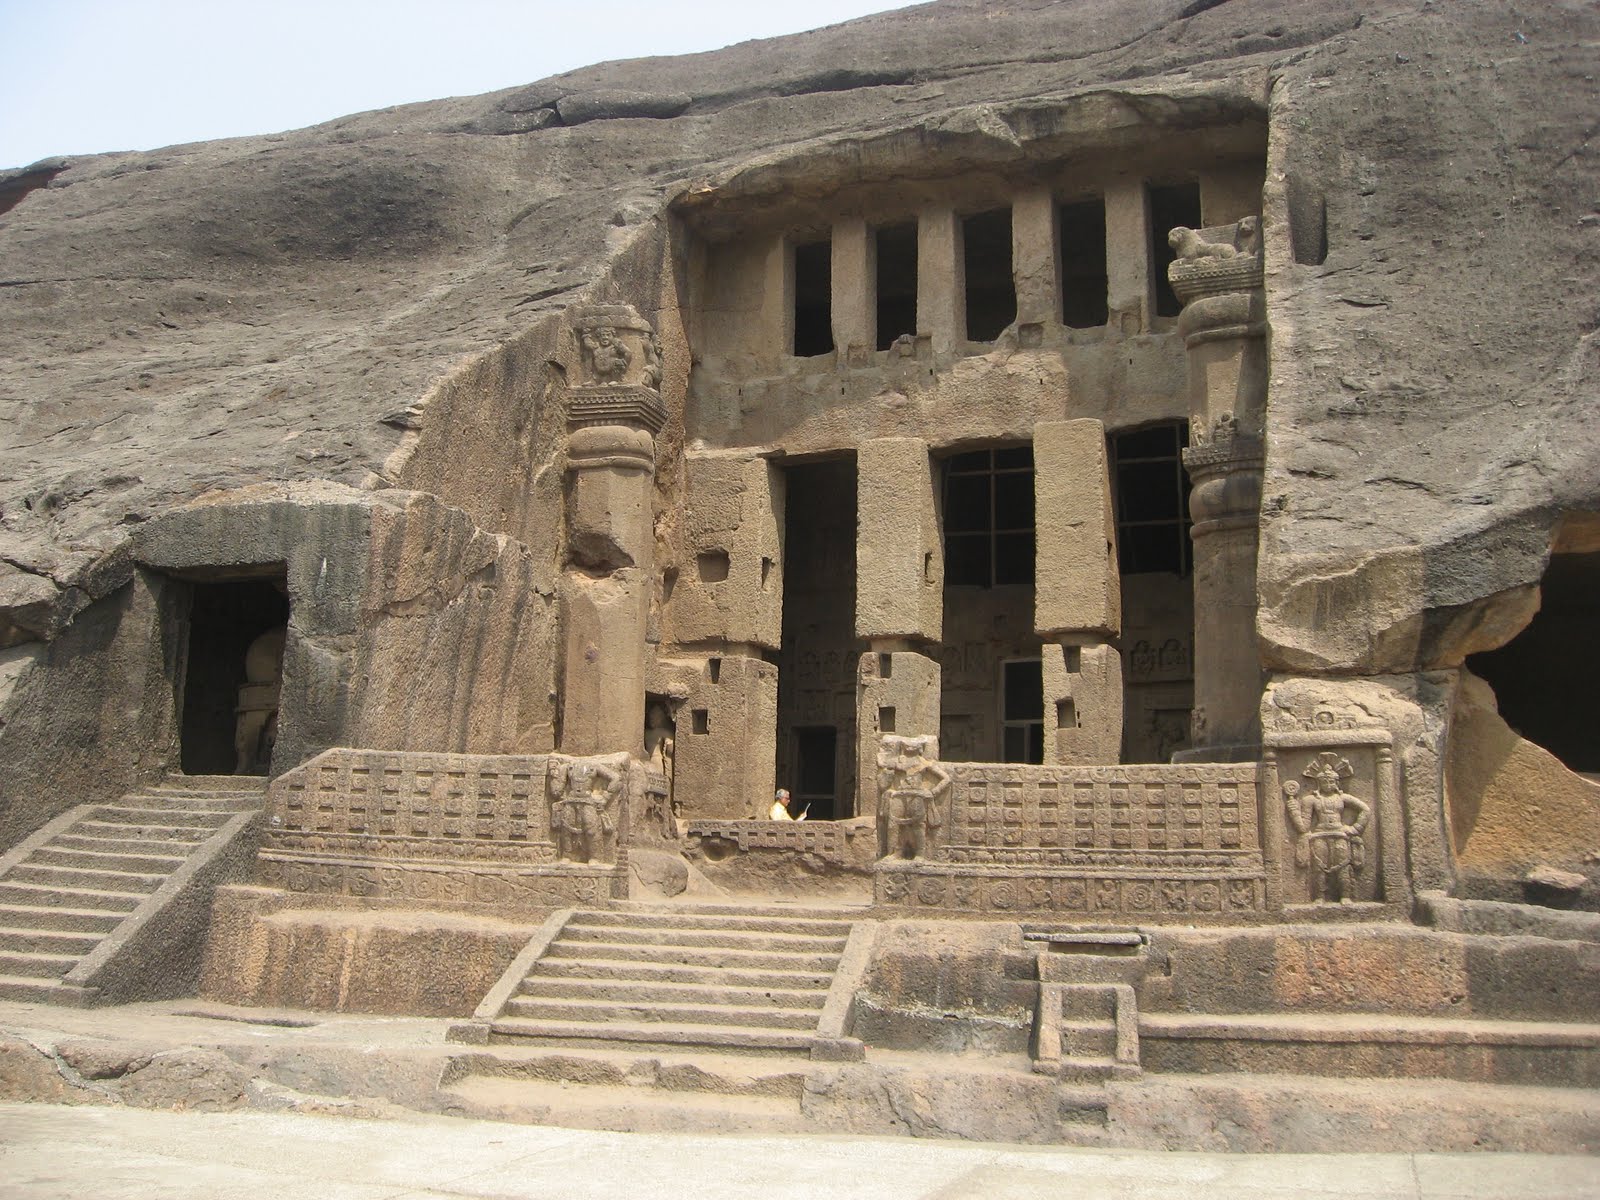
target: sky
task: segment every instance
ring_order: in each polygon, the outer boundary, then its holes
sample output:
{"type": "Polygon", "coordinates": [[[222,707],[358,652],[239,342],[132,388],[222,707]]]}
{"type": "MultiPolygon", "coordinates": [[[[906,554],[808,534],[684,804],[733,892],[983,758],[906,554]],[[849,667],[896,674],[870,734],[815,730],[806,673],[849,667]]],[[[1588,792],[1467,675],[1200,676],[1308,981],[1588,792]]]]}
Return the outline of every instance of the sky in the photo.
{"type": "Polygon", "coordinates": [[[896,0],[809,0],[802,5],[717,0],[641,3],[624,0],[300,0],[0,0],[0,170],[59,155],[150,149],[184,142],[278,132],[389,105],[494,91],[601,61],[705,51],[755,38],[798,32],[906,5],[896,0]]]}

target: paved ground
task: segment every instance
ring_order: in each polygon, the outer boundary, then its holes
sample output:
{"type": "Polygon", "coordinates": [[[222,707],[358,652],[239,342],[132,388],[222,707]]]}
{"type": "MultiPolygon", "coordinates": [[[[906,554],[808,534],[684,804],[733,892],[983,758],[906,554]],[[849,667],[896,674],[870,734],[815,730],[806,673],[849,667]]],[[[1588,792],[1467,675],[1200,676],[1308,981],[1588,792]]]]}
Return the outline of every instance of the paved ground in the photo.
{"type": "Polygon", "coordinates": [[[1022,1148],[875,1138],[703,1136],[607,1133],[430,1118],[389,1121],[263,1113],[176,1113],[117,1108],[0,1104],[0,1197],[34,1200],[133,1200],[423,1200],[427,1198],[539,1198],[543,1200],[779,1200],[899,1197],[927,1200],[1029,1200],[1112,1197],[1122,1200],[1319,1200],[1336,1197],[1472,1200],[1591,1200],[1600,1195],[1600,1158],[1506,1154],[1390,1155],[1231,1155],[1022,1148]]]}

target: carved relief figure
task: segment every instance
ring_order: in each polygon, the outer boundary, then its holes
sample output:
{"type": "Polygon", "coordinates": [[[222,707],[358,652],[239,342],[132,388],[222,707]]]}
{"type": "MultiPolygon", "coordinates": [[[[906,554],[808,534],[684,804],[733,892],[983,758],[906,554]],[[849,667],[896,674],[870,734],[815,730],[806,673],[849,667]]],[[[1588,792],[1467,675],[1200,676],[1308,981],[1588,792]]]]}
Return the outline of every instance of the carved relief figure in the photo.
{"type": "Polygon", "coordinates": [[[663,373],[662,360],[657,337],[651,332],[644,335],[642,344],[645,364],[643,370],[643,386],[650,388],[659,388],[663,373]]]}
{"type": "Polygon", "coordinates": [[[1355,774],[1348,760],[1330,751],[1317,754],[1301,775],[1315,784],[1315,790],[1306,795],[1298,780],[1284,783],[1288,814],[1297,833],[1296,860],[1300,866],[1310,868],[1311,901],[1351,903],[1354,875],[1364,869],[1366,858],[1365,833],[1371,818],[1370,805],[1343,790],[1344,782],[1355,774]]]}
{"type": "Polygon", "coordinates": [[[618,337],[616,329],[612,326],[602,325],[582,331],[581,338],[583,347],[589,359],[594,377],[598,382],[607,383],[620,381],[631,362],[632,353],[618,337]]]}
{"type": "Polygon", "coordinates": [[[552,755],[550,786],[553,793],[551,827],[556,839],[558,860],[584,864],[604,857],[606,839],[616,832],[614,805],[622,790],[623,778],[605,763],[591,759],[568,759],[552,755]]]}
{"type": "Polygon", "coordinates": [[[931,738],[886,735],[881,738],[877,759],[878,773],[880,839],[884,857],[924,858],[933,837],[942,823],[941,800],[950,788],[950,774],[931,756],[931,738]]]}

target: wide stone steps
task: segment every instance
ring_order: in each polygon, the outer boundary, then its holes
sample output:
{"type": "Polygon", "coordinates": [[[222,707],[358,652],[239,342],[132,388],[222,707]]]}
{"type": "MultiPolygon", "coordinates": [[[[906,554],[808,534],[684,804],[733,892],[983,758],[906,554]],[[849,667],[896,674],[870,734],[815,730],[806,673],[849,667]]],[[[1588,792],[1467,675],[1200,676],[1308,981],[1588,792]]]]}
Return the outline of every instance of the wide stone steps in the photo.
{"type": "Polygon", "coordinates": [[[809,1052],[827,1003],[829,989],[850,935],[851,923],[839,910],[786,911],[769,907],[628,905],[606,910],[573,912],[550,943],[525,952],[538,957],[513,968],[489,1009],[487,1036],[497,1044],[537,1038],[547,1045],[702,1047],[744,1054],[791,1054],[809,1052]]]}
{"type": "Polygon", "coordinates": [[[517,996],[507,1004],[507,1014],[535,1020],[569,1020],[599,1022],[649,1022],[689,1027],[703,1024],[776,1029],[814,1030],[821,1009],[798,1009],[773,1006],[743,1007],[728,1003],[701,1005],[641,1001],[517,996]]]}
{"type": "Polygon", "coordinates": [[[703,1047],[756,1054],[776,1052],[804,1054],[813,1042],[810,1032],[772,1028],[718,1025],[675,1026],[661,1022],[637,1023],[581,1021],[503,1017],[494,1022],[491,1032],[491,1042],[502,1042],[508,1039],[538,1038],[547,1044],[581,1046],[600,1046],[621,1043],[641,1048],[685,1047],[703,1047]]]}
{"type": "Polygon", "coordinates": [[[134,853],[118,850],[87,850],[74,846],[64,847],[53,844],[34,852],[31,862],[57,867],[82,868],[132,873],[152,873],[163,877],[183,861],[184,855],[164,854],[159,855],[134,853]]]}
{"type": "Polygon", "coordinates": [[[39,928],[19,928],[0,925],[0,952],[23,952],[67,955],[76,958],[88,953],[102,938],[96,933],[39,928]]]}
{"type": "Polygon", "coordinates": [[[573,925],[563,932],[563,939],[575,942],[599,942],[612,945],[674,946],[755,950],[796,954],[824,955],[842,953],[847,935],[824,937],[734,929],[718,929],[632,928],[624,926],[590,925],[586,923],[573,925]]]}
{"type": "Polygon", "coordinates": [[[7,877],[11,882],[38,884],[57,890],[84,889],[125,894],[147,894],[156,890],[166,874],[110,870],[82,867],[64,867],[45,863],[27,862],[14,867],[7,877]]]}
{"type": "Polygon", "coordinates": [[[524,998],[612,1001],[634,1004],[647,1003],[654,1005],[728,1005],[736,1007],[821,1008],[826,998],[826,989],[784,989],[744,987],[721,984],[641,982],[529,976],[518,993],[524,998]]]}
{"type": "Polygon", "coordinates": [[[849,923],[833,919],[817,919],[751,916],[721,913],[677,913],[621,910],[585,913],[581,922],[584,927],[624,927],[635,930],[662,929],[677,931],[698,930],[760,934],[772,933],[834,939],[848,936],[849,923]]]}
{"type": "Polygon", "coordinates": [[[124,915],[134,909],[144,898],[144,893],[130,893],[80,887],[64,888],[41,882],[12,881],[8,876],[0,881],[0,920],[9,920],[13,907],[46,907],[59,904],[72,909],[92,909],[124,915]]]}
{"type": "Polygon", "coordinates": [[[701,966],[595,958],[556,959],[546,958],[539,961],[528,979],[571,979],[596,982],[605,980],[692,984],[761,989],[818,989],[826,992],[831,977],[823,971],[792,971],[777,969],[749,969],[730,966],[701,966]]]}
{"type": "Polygon", "coordinates": [[[39,978],[60,978],[79,961],[79,956],[70,954],[4,950],[0,950],[0,977],[8,975],[39,978]]]}
{"type": "Polygon", "coordinates": [[[76,817],[69,813],[12,854],[0,878],[0,999],[50,1000],[63,993],[61,981],[138,910],[210,838],[239,813],[260,808],[264,781],[207,776],[175,779],[111,802],[84,807],[76,817]]]}
{"type": "Polygon", "coordinates": [[[790,951],[767,951],[756,949],[732,950],[716,947],[584,942],[567,944],[558,942],[547,950],[547,958],[574,960],[630,958],[639,963],[717,968],[730,967],[826,973],[831,973],[837,964],[838,953],[801,954],[790,951]]]}

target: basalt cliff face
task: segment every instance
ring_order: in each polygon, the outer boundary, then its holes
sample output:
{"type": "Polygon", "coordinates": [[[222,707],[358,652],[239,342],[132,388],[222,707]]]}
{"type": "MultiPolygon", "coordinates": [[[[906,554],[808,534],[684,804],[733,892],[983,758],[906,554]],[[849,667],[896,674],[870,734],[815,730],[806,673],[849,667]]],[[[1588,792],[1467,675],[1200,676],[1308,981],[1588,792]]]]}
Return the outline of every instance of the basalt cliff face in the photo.
{"type": "Polygon", "coordinates": [[[1034,138],[1041,101],[1113,102],[1182,124],[1204,103],[1270,115],[1267,210],[1272,386],[1262,563],[1262,630],[1269,662],[1307,670],[1391,670],[1456,661],[1524,616],[1559,514],[1600,507],[1600,423],[1594,421],[1599,237],[1593,114],[1599,21],[1589,4],[1268,2],[967,3],[948,1],[696,56],[605,64],[506,92],[366,113],[293,133],[49,162],[7,174],[0,228],[0,410],[5,414],[0,506],[0,610],[11,643],[50,638],[119,577],[107,558],[144,519],[210,490],[264,482],[331,480],[366,488],[406,481],[394,453],[434,417],[430,402],[512,349],[541,320],[625,271],[657,270],[671,202],[706,188],[774,194],[917,171],[922,150],[984,164],[1034,138]],[[831,147],[832,179],[817,174],[818,144],[831,147]]]}

